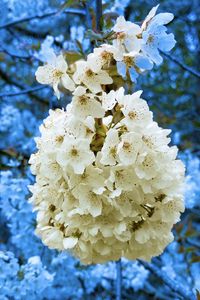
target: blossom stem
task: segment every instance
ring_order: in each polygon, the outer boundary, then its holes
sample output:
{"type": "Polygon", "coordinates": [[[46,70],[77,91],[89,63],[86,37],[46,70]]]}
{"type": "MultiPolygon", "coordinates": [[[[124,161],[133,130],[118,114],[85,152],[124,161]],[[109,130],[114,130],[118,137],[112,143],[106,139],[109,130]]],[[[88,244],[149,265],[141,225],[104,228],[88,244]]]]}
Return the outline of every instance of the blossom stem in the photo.
{"type": "Polygon", "coordinates": [[[121,259],[119,259],[116,263],[116,300],[121,300],[121,296],[122,282],[122,268],[121,259]]]}

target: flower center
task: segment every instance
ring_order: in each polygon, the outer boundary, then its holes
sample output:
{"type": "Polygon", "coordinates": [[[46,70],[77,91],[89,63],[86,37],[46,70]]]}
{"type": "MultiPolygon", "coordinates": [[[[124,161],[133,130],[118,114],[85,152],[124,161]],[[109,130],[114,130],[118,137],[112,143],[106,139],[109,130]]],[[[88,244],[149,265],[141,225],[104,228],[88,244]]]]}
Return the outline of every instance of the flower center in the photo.
{"type": "Polygon", "coordinates": [[[133,58],[130,56],[125,56],[124,59],[124,61],[127,67],[129,67],[133,66],[133,58]]]}
{"type": "Polygon", "coordinates": [[[117,39],[122,40],[124,40],[126,36],[125,32],[118,32],[117,35],[117,39]]]}
{"type": "Polygon", "coordinates": [[[64,139],[64,137],[60,135],[61,136],[56,136],[55,141],[59,143],[62,143],[64,139]]]}
{"type": "Polygon", "coordinates": [[[83,95],[79,97],[79,103],[82,105],[86,105],[88,100],[88,97],[85,95],[83,95]]]}
{"type": "Polygon", "coordinates": [[[131,144],[127,142],[124,142],[123,145],[123,149],[128,152],[132,151],[131,150],[131,144]]]}
{"type": "Polygon", "coordinates": [[[78,152],[77,149],[73,148],[72,150],[71,148],[71,155],[74,156],[78,156],[78,152]]]}
{"type": "Polygon", "coordinates": [[[87,69],[86,71],[86,75],[89,77],[93,77],[94,76],[94,72],[90,69],[87,69]]]}
{"type": "Polygon", "coordinates": [[[148,38],[147,43],[151,44],[151,42],[152,44],[154,40],[154,36],[150,34],[148,38]]]}
{"type": "Polygon", "coordinates": [[[137,115],[138,114],[134,111],[130,111],[128,114],[129,118],[132,120],[136,119],[137,115]]]}
{"type": "Polygon", "coordinates": [[[111,60],[113,55],[112,54],[112,53],[105,51],[104,50],[101,54],[102,59],[106,61],[110,61],[111,60]]]}
{"type": "Polygon", "coordinates": [[[53,77],[57,78],[58,79],[62,78],[61,77],[64,73],[61,71],[56,69],[56,70],[53,71],[53,77]]]}
{"type": "Polygon", "coordinates": [[[112,147],[110,150],[111,157],[112,155],[115,159],[116,155],[116,147],[112,147]]]}

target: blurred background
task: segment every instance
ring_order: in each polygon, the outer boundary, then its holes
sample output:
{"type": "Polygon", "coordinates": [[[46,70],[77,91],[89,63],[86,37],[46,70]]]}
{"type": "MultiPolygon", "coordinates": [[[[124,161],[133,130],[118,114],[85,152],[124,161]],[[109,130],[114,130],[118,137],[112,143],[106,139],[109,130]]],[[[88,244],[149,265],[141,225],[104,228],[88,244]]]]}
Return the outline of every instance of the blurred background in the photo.
{"type": "MultiPolygon", "coordinates": [[[[34,180],[29,171],[28,160],[31,153],[35,151],[34,137],[39,134],[38,128],[48,113],[49,108],[63,107],[70,102],[70,95],[64,97],[58,102],[50,87],[38,85],[34,75],[36,68],[44,62],[44,50],[51,46],[59,53],[62,49],[70,62],[77,60],[84,53],[90,53],[91,44],[95,44],[94,35],[91,31],[95,22],[94,1],[24,0],[0,0],[0,151],[1,155],[0,166],[1,177],[0,190],[1,195],[0,202],[0,300],[44,299],[48,300],[79,299],[115,299],[115,263],[111,262],[105,265],[84,266],[68,254],[50,250],[34,235],[35,215],[27,200],[30,196],[27,188],[34,180]]],[[[171,54],[163,54],[164,61],[162,65],[141,77],[138,81],[136,89],[142,89],[157,122],[163,127],[172,129],[172,144],[176,144],[180,150],[180,157],[186,165],[185,211],[180,222],[174,227],[175,241],[166,248],[162,255],[147,263],[122,260],[123,281],[122,286],[122,299],[167,299],[200,299],[200,241],[198,235],[200,227],[200,190],[199,186],[200,178],[200,32],[200,4],[198,0],[162,0],[158,11],[171,12],[176,16],[167,29],[175,34],[177,43],[171,54]]],[[[119,15],[125,15],[126,19],[138,22],[144,19],[150,9],[159,3],[155,1],[141,0],[136,1],[124,0],[105,0],[102,4],[106,29],[111,28],[113,20],[119,15]]]]}

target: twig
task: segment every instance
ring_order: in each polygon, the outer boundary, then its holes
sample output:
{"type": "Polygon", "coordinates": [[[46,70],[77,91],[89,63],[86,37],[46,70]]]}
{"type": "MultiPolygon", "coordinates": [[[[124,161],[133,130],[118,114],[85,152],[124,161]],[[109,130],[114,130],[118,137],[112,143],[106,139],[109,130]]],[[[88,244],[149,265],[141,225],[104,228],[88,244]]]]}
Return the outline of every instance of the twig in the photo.
{"type": "Polygon", "coordinates": [[[36,87],[24,89],[24,90],[18,92],[8,93],[2,93],[1,92],[0,97],[9,97],[25,94],[32,93],[43,89],[49,87],[47,86],[36,86],[36,87]]]}
{"type": "Polygon", "coordinates": [[[30,59],[34,58],[30,55],[20,55],[9,52],[9,51],[1,46],[2,49],[0,49],[0,53],[4,53],[10,56],[11,57],[21,59],[30,59]]]}
{"type": "MultiPolygon", "coordinates": [[[[38,14],[28,17],[19,19],[14,21],[8,22],[2,25],[0,25],[0,29],[3,29],[8,28],[17,24],[25,22],[28,22],[35,19],[42,19],[59,14],[60,11],[59,10],[55,10],[44,14],[38,14]]],[[[65,9],[63,12],[67,14],[72,14],[85,15],[85,11],[81,9],[67,8],[69,9],[65,9]]]]}
{"type": "Polygon", "coordinates": [[[195,299],[194,295],[192,292],[188,292],[184,287],[183,285],[174,280],[173,280],[166,275],[165,273],[160,271],[160,270],[155,264],[147,263],[143,261],[139,260],[139,261],[146,269],[150,270],[153,274],[159,278],[174,292],[180,296],[185,300],[191,300],[195,299]]]}
{"type": "Polygon", "coordinates": [[[162,51],[160,51],[161,53],[169,59],[174,62],[178,65],[183,69],[186,71],[187,71],[198,78],[200,78],[200,73],[198,71],[194,70],[178,60],[174,57],[162,51]]]}
{"type": "Polygon", "coordinates": [[[90,0],[88,0],[84,3],[86,14],[86,18],[87,28],[90,29],[92,28],[92,21],[90,11],[90,0]]]}
{"type": "Polygon", "coordinates": [[[97,32],[103,31],[102,30],[102,0],[96,0],[96,28],[97,32]]]}
{"type": "MultiPolygon", "coordinates": [[[[0,68],[0,77],[7,83],[5,84],[13,85],[21,89],[22,90],[23,90],[30,88],[26,85],[22,84],[19,82],[15,80],[14,80],[13,76],[10,76],[7,74],[0,68]]],[[[33,94],[29,96],[36,101],[38,101],[38,102],[43,104],[44,105],[49,105],[49,101],[48,101],[45,99],[41,98],[37,95],[36,94],[33,94]]]]}
{"type": "Polygon", "coordinates": [[[116,300],[121,300],[121,298],[122,290],[121,292],[122,286],[122,270],[121,259],[119,259],[116,263],[116,300]]]}

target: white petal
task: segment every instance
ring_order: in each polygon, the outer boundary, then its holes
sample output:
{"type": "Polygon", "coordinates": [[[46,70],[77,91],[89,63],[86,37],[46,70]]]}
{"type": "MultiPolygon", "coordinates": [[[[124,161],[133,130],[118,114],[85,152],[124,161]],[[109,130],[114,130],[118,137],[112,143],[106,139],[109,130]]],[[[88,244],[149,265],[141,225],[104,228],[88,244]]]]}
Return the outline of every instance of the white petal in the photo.
{"type": "Polygon", "coordinates": [[[174,36],[171,32],[171,34],[166,35],[160,38],[159,42],[159,46],[158,46],[160,50],[168,52],[169,51],[175,46],[176,42],[174,38],[174,36]]]}
{"type": "Polygon", "coordinates": [[[118,62],[117,63],[117,68],[118,74],[122,76],[124,79],[126,76],[126,64],[124,62],[120,61],[118,62]]]}
{"type": "Polygon", "coordinates": [[[42,84],[52,84],[53,82],[53,71],[54,69],[48,64],[46,64],[46,65],[38,67],[38,68],[35,74],[36,78],[37,81],[42,84]]]}
{"type": "Polygon", "coordinates": [[[136,66],[140,68],[145,70],[149,70],[152,69],[153,65],[151,61],[146,57],[141,55],[137,55],[139,56],[136,56],[134,60],[135,60],[135,62],[136,66]]]}
{"type": "Polygon", "coordinates": [[[86,93],[86,88],[82,86],[78,86],[73,93],[73,95],[77,96],[81,96],[86,93]]]}
{"type": "Polygon", "coordinates": [[[62,54],[58,56],[56,60],[56,69],[57,69],[63,72],[66,72],[68,68],[68,65],[64,58],[62,54]]]}
{"type": "Polygon", "coordinates": [[[152,23],[156,23],[158,25],[162,25],[167,24],[173,20],[174,16],[172,13],[159,13],[159,14],[155,16],[151,22],[152,23]]]}
{"type": "Polygon", "coordinates": [[[145,54],[149,56],[152,61],[155,62],[156,65],[160,65],[163,61],[163,59],[160,55],[158,50],[156,46],[152,45],[147,45],[147,44],[142,46],[142,50],[145,54]]]}
{"type": "Polygon", "coordinates": [[[159,6],[159,3],[158,5],[152,8],[145,19],[142,25],[142,29],[145,29],[148,22],[154,17],[159,6]]]}
{"type": "Polygon", "coordinates": [[[72,237],[67,237],[69,238],[64,238],[63,241],[63,245],[65,249],[69,249],[74,248],[74,247],[77,243],[78,242],[78,238],[72,237]]]}
{"type": "Polygon", "coordinates": [[[53,83],[53,89],[55,94],[58,99],[60,99],[60,93],[58,89],[58,85],[59,81],[57,81],[53,83]]]}
{"type": "Polygon", "coordinates": [[[139,76],[137,72],[134,67],[130,67],[132,68],[129,68],[129,72],[130,76],[132,82],[136,82],[137,77],[139,76]]]}
{"type": "Polygon", "coordinates": [[[62,74],[61,81],[63,86],[67,89],[71,91],[73,91],[75,89],[75,85],[73,80],[70,78],[68,74],[64,74],[63,76],[62,74]]]}

